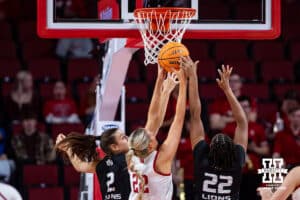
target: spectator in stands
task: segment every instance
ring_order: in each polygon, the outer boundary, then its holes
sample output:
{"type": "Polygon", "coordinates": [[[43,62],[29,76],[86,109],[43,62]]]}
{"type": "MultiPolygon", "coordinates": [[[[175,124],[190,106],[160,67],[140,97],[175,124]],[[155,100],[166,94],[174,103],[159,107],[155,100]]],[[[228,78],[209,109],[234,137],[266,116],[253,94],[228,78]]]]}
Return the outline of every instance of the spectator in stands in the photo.
{"type": "Polygon", "coordinates": [[[17,162],[24,164],[28,163],[35,164],[43,164],[48,163],[54,161],[55,157],[55,153],[53,150],[53,142],[51,138],[46,134],[38,131],[37,126],[37,119],[35,113],[26,113],[23,118],[22,125],[23,129],[21,133],[13,136],[12,141],[12,147],[16,157],[17,162]]]}
{"type": "Polygon", "coordinates": [[[65,84],[61,81],[57,81],[55,84],[53,91],[53,99],[46,102],[44,106],[44,115],[46,122],[51,124],[60,123],[79,123],[80,121],[77,112],[77,110],[75,102],[71,99],[67,97],[67,92],[65,84]]]}
{"type": "Polygon", "coordinates": [[[300,106],[293,108],[288,112],[289,126],[285,127],[283,131],[277,133],[276,137],[275,135],[274,148],[273,157],[278,158],[278,157],[283,158],[288,169],[300,164],[300,106]]]}
{"type": "Polygon", "coordinates": [[[12,121],[13,123],[17,123],[21,120],[20,119],[24,112],[28,112],[26,111],[29,110],[40,115],[41,111],[41,101],[39,95],[34,91],[34,87],[33,80],[31,73],[27,71],[19,71],[16,76],[15,85],[15,86],[7,100],[5,106],[8,119],[12,121]]]}
{"type": "Polygon", "coordinates": [[[99,81],[99,76],[96,76],[93,81],[93,83],[92,81],[89,88],[86,92],[85,96],[80,101],[80,115],[83,117],[85,124],[90,124],[88,123],[92,120],[95,108],[96,102],[96,88],[97,84],[99,81]]]}
{"type": "MultiPolygon", "coordinates": [[[[248,121],[248,144],[247,149],[246,164],[243,170],[241,193],[240,199],[247,200],[247,199],[252,200],[258,199],[258,196],[256,194],[256,190],[261,182],[261,177],[257,174],[257,170],[261,168],[261,161],[262,157],[268,156],[270,152],[264,128],[259,124],[250,120],[249,118],[251,114],[251,99],[246,96],[238,96],[238,100],[242,107],[247,117],[248,121]]],[[[222,132],[228,135],[233,139],[236,126],[236,122],[227,123],[225,127],[222,132]]]]}
{"type": "Polygon", "coordinates": [[[63,39],[59,39],[56,48],[56,55],[62,58],[90,58],[93,56],[89,53],[93,50],[93,44],[91,40],[89,39],[84,38],[80,39],[81,38],[61,38],[63,39]]]}
{"type": "MultiPolygon", "coordinates": [[[[286,126],[289,126],[289,122],[288,115],[289,110],[290,110],[296,107],[300,106],[299,94],[294,90],[290,90],[286,92],[283,99],[282,100],[280,104],[280,109],[279,114],[281,119],[282,118],[284,122],[285,127],[286,126]]],[[[274,113],[274,115],[272,119],[272,124],[274,124],[276,120],[276,113],[274,113]]]]}
{"type": "Polygon", "coordinates": [[[13,160],[8,159],[5,153],[5,149],[6,137],[7,137],[4,129],[0,128],[0,180],[1,180],[5,182],[9,182],[12,174],[15,169],[15,164],[13,160]]]}
{"type": "MultiPolygon", "coordinates": [[[[228,103],[223,97],[222,99],[218,99],[213,102],[211,106],[210,115],[209,117],[211,129],[217,132],[223,129],[226,125],[226,124],[234,121],[233,119],[232,112],[228,103]]],[[[242,96],[242,87],[243,85],[241,77],[237,74],[232,74],[230,77],[230,86],[234,94],[237,98],[241,96],[242,96]]],[[[256,121],[257,115],[256,106],[257,108],[256,102],[254,98],[251,98],[251,111],[249,114],[248,119],[251,121],[256,121]]]]}

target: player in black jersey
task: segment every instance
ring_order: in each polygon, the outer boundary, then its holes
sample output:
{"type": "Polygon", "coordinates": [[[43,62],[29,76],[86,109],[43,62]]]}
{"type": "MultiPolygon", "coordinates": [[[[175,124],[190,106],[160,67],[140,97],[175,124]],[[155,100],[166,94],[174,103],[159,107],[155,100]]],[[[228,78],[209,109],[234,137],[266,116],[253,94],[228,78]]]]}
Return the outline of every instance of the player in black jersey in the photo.
{"type": "MultiPolygon", "coordinates": [[[[123,132],[118,129],[109,129],[104,131],[101,136],[85,135],[78,133],[72,133],[67,136],[63,134],[59,134],[56,140],[56,149],[66,153],[72,164],[78,172],[91,173],[96,173],[101,187],[102,199],[106,200],[117,199],[128,200],[131,189],[129,177],[125,155],[129,150],[127,137],[123,132]],[[100,159],[98,153],[96,150],[96,140],[100,141],[101,148],[106,154],[105,158],[100,159]]],[[[154,135],[156,135],[163,121],[168,103],[169,97],[177,82],[174,82],[171,76],[166,77],[166,73],[162,68],[158,66],[158,77],[157,77],[148,113],[147,120],[145,127],[148,131],[154,135]]]]}
{"type": "Polygon", "coordinates": [[[61,134],[57,137],[56,144],[56,148],[66,153],[75,169],[80,172],[91,173],[96,173],[101,187],[102,199],[106,200],[115,199],[128,199],[131,190],[130,187],[129,176],[125,157],[125,153],[129,150],[128,145],[127,136],[123,132],[115,128],[113,129],[109,129],[103,132],[101,136],[85,135],[78,133],[72,133],[66,136],[61,134]],[[100,145],[102,149],[107,155],[103,158],[99,158],[96,148],[97,148],[96,141],[101,141],[100,145]]]}
{"type": "Polygon", "coordinates": [[[194,63],[190,58],[182,58],[184,68],[189,79],[189,97],[191,121],[190,130],[190,137],[193,150],[195,175],[195,187],[197,199],[206,200],[238,200],[241,180],[242,168],[245,162],[245,155],[248,139],[248,125],[245,114],[242,108],[233,93],[229,85],[229,79],[232,69],[228,66],[222,66],[222,70],[218,70],[220,77],[217,81],[218,85],[223,91],[231,107],[237,125],[233,142],[228,136],[221,133],[218,134],[213,137],[209,145],[205,140],[205,135],[202,122],[200,116],[201,110],[201,106],[198,89],[197,67],[198,61],[194,63]]]}

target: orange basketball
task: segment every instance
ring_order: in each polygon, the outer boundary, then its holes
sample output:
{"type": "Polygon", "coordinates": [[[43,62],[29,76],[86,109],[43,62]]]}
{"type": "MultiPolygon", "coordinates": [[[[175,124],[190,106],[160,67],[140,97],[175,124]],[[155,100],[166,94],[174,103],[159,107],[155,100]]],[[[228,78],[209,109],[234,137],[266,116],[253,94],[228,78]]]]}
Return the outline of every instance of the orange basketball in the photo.
{"type": "Polygon", "coordinates": [[[158,64],[166,70],[166,71],[171,72],[180,68],[180,64],[179,61],[180,57],[189,56],[189,52],[187,48],[182,44],[177,42],[169,42],[163,46],[160,51],[158,55],[158,64]]]}

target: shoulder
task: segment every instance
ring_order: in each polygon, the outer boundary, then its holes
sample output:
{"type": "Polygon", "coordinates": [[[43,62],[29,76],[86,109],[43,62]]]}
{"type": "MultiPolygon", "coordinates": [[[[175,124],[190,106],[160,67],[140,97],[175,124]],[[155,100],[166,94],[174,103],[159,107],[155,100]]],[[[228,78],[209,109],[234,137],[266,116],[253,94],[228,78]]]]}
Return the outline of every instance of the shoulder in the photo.
{"type": "Polygon", "coordinates": [[[118,154],[113,156],[114,160],[118,163],[124,165],[124,162],[126,165],[126,158],[125,154],[121,153],[123,154],[118,154]]]}
{"type": "Polygon", "coordinates": [[[209,151],[209,146],[205,140],[202,140],[198,142],[195,146],[193,151],[194,155],[197,154],[202,153],[202,154],[209,151]]]}

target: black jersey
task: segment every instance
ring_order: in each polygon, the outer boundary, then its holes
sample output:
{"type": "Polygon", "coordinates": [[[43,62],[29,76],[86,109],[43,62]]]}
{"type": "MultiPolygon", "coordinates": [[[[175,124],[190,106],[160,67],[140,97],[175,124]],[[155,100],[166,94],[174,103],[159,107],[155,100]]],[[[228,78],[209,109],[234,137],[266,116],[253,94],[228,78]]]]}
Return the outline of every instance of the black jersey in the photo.
{"type": "Polygon", "coordinates": [[[99,182],[101,187],[102,199],[105,200],[127,200],[131,191],[130,186],[130,179],[127,167],[126,159],[124,154],[118,154],[120,155],[107,156],[102,160],[100,161],[96,167],[96,170],[99,182]]]}
{"type": "Polygon", "coordinates": [[[241,180],[242,169],[245,162],[245,152],[242,146],[238,145],[235,145],[236,155],[236,160],[234,163],[232,168],[225,170],[218,170],[210,166],[208,158],[210,148],[208,144],[202,139],[195,147],[193,153],[194,157],[195,173],[195,180],[196,186],[195,188],[196,192],[197,200],[239,200],[239,195],[241,180]]]}

